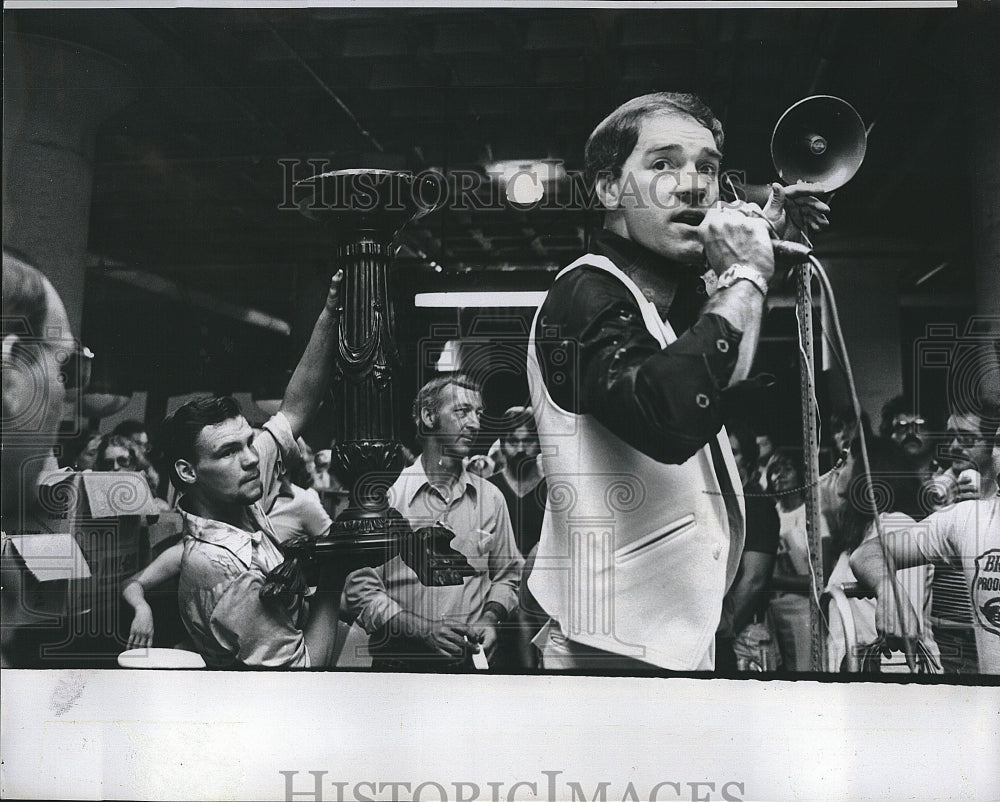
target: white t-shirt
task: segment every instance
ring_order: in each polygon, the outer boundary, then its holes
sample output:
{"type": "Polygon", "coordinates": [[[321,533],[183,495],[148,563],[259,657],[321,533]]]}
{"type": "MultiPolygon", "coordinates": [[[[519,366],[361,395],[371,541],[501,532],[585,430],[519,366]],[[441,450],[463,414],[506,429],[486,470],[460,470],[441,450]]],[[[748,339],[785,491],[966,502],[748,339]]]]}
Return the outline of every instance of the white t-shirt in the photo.
{"type": "Polygon", "coordinates": [[[304,489],[292,483],[289,485],[292,495],[291,497],[281,494],[276,497],[268,515],[278,541],[281,543],[293,537],[305,534],[317,537],[325,535],[331,525],[331,519],[324,508],[317,492],[313,489],[304,489]]]}
{"type": "MultiPolygon", "coordinates": [[[[806,515],[806,504],[804,503],[790,511],[784,511],[780,505],[776,505],[779,521],[779,548],[777,554],[776,572],[780,575],[805,575],[810,573],[809,545],[807,536],[806,515]]],[[[825,519],[822,515],[817,515],[821,539],[829,535],[825,519]]]]}
{"type": "Polygon", "coordinates": [[[960,568],[964,574],[966,589],[970,596],[973,613],[980,671],[985,674],[1000,674],[1000,496],[988,499],[965,501],[935,513],[913,527],[912,531],[915,544],[922,556],[929,562],[942,562],[960,568]]]}
{"type": "MultiPolygon", "coordinates": [[[[921,641],[932,658],[932,672],[940,672],[940,653],[933,636],[930,619],[932,567],[923,565],[897,571],[897,577],[908,599],[921,620],[921,641]]],[[[849,599],[855,633],[855,640],[858,645],[871,643],[877,639],[875,620],[876,603],[874,599],[849,599]]],[[[831,616],[829,636],[827,642],[827,659],[831,670],[836,670],[845,656],[846,648],[843,624],[838,617],[831,616]]],[[[919,526],[913,519],[904,513],[895,512],[880,515],[880,523],[885,534],[900,531],[910,531],[919,526]]],[[[848,553],[841,553],[830,575],[828,586],[857,582],[856,578],[850,566],[848,553]]],[[[877,535],[877,528],[870,523],[863,537],[866,541],[877,535]]]]}

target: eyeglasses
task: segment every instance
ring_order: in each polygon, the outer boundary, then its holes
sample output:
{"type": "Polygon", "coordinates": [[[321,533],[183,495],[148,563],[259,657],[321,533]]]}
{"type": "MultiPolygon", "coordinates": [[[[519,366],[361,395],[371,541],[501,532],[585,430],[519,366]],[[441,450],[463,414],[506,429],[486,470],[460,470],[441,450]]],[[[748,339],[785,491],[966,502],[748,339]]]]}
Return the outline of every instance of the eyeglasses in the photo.
{"type": "Polygon", "coordinates": [[[897,433],[903,433],[908,430],[917,428],[925,425],[926,421],[922,418],[917,416],[918,417],[902,417],[893,421],[893,431],[897,433]]]}
{"type": "Polygon", "coordinates": [[[948,436],[957,442],[962,448],[972,448],[979,442],[983,441],[986,439],[980,432],[975,432],[952,430],[948,430],[948,436]]]}
{"type": "Polygon", "coordinates": [[[65,390],[81,389],[86,387],[90,380],[92,365],[95,355],[90,349],[77,342],[71,342],[53,344],[56,362],[59,366],[59,379],[65,390]]]}
{"type": "Polygon", "coordinates": [[[128,455],[123,455],[116,456],[113,460],[105,458],[99,461],[100,469],[105,470],[109,469],[114,466],[124,469],[132,469],[132,458],[128,455]]]}

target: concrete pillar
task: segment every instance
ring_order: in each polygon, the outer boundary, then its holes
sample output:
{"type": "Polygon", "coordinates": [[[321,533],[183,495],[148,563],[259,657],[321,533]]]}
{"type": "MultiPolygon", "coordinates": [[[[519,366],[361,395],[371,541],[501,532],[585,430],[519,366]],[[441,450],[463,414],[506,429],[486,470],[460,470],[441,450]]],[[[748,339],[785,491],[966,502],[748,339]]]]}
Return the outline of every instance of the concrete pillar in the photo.
{"type": "Polygon", "coordinates": [[[84,285],[84,257],[88,239],[95,139],[98,128],[107,117],[124,106],[133,96],[134,80],[121,64],[82,45],[7,31],[4,36],[3,159],[3,243],[22,252],[49,277],[63,299],[74,331],[80,335],[84,285]]]}

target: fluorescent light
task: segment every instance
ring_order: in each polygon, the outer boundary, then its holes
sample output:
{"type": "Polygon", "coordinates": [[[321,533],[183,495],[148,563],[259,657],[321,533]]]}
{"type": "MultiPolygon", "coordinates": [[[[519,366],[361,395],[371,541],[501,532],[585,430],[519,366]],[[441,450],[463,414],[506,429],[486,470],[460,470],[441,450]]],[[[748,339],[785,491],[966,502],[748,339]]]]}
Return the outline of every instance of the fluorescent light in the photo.
{"type": "Polygon", "coordinates": [[[512,159],[488,162],[483,167],[489,175],[499,178],[501,182],[505,183],[518,176],[528,175],[542,182],[551,182],[564,180],[567,175],[564,163],[559,159],[512,159]]]}
{"type": "Polygon", "coordinates": [[[547,294],[543,291],[509,291],[507,292],[439,292],[419,293],[415,295],[414,303],[416,307],[433,308],[487,308],[510,307],[523,308],[540,306],[547,294]]]}
{"type": "Polygon", "coordinates": [[[504,188],[507,199],[514,204],[523,205],[531,205],[541,200],[546,191],[546,184],[564,180],[567,175],[563,162],[558,159],[514,159],[488,162],[484,166],[487,173],[499,181],[504,188]]]}

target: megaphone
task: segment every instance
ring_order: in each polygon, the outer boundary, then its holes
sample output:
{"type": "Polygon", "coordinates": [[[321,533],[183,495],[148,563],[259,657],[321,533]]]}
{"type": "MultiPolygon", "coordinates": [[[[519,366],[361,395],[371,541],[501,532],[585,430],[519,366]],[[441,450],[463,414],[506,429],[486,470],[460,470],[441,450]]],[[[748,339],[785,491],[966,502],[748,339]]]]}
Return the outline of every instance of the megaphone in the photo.
{"type": "Polygon", "coordinates": [[[772,160],[779,176],[786,185],[801,181],[818,184],[823,192],[830,192],[844,185],[854,176],[864,159],[867,143],[867,135],[863,121],[852,105],[837,97],[826,95],[817,95],[802,99],[787,109],[779,119],[772,134],[771,147],[772,160]]]}

